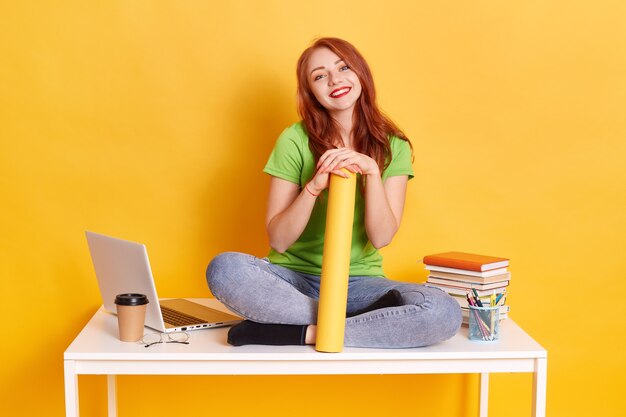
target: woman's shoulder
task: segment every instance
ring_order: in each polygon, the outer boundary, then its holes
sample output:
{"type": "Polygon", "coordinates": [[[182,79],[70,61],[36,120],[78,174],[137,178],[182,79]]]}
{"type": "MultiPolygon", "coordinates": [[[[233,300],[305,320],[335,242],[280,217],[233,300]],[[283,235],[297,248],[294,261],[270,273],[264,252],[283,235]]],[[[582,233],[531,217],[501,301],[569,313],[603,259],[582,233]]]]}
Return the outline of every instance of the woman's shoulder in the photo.
{"type": "Polygon", "coordinates": [[[389,135],[389,142],[392,154],[393,155],[402,152],[411,152],[411,145],[409,141],[394,135],[389,135]]]}
{"type": "Polygon", "coordinates": [[[308,136],[302,123],[298,122],[284,129],[277,139],[274,148],[275,151],[282,153],[304,154],[309,148],[308,136]]]}
{"type": "Polygon", "coordinates": [[[302,121],[293,124],[285,128],[279,137],[279,139],[284,138],[289,138],[289,139],[308,144],[308,136],[302,121]]]}
{"type": "Polygon", "coordinates": [[[407,175],[411,179],[414,175],[412,166],[413,158],[413,154],[410,142],[397,136],[391,136],[389,137],[391,152],[391,160],[383,173],[383,179],[392,176],[407,175]]]}

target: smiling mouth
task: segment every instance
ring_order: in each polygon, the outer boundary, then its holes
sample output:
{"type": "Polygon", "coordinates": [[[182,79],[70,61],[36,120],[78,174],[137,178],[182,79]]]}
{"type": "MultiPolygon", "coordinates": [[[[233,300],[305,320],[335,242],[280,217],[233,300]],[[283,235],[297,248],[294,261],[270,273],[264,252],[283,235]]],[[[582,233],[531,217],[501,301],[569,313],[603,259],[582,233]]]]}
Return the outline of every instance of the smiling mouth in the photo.
{"type": "Polygon", "coordinates": [[[351,89],[350,87],[342,87],[344,88],[337,89],[331,92],[330,97],[334,98],[338,98],[342,97],[347,94],[348,94],[351,89]]]}

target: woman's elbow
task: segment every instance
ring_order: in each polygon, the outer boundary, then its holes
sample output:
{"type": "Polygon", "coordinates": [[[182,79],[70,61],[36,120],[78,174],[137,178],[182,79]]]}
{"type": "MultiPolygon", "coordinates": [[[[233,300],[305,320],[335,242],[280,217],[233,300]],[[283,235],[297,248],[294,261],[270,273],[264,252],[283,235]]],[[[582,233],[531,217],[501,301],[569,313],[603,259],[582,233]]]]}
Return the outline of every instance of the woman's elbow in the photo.
{"type": "Polygon", "coordinates": [[[376,232],[372,231],[372,233],[367,233],[369,239],[371,243],[374,248],[379,249],[389,245],[392,241],[398,229],[397,228],[394,230],[389,230],[385,231],[379,230],[376,232]]]}
{"type": "Polygon", "coordinates": [[[288,245],[276,239],[273,239],[271,235],[269,235],[269,243],[271,248],[275,251],[282,254],[283,253],[288,249],[288,245]]]}
{"type": "Polygon", "coordinates": [[[270,247],[276,252],[282,254],[289,248],[285,247],[275,244],[270,243],[270,247]]]}
{"type": "Polygon", "coordinates": [[[376,239],[370,240],[375,249],[380,249],[390,244],[392,239],[390,238],[386,239],[376,239]]]}
{"type": "Polygon", "coordinates": [[[269,242],[270,247],[275,251],[281,254],[285,252],[287,248],[286,248],[283,243],[282,245],[279,238],[278,240],[278,236],[275,232],[274,234],[269,221],[266,224],[266,231],[269,242]]]}

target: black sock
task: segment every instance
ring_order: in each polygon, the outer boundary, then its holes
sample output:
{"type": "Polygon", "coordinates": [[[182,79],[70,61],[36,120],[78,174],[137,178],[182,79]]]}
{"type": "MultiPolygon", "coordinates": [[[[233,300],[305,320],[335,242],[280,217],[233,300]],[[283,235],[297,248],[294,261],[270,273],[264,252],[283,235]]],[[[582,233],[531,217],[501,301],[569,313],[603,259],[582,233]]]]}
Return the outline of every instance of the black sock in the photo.
{"type": "Polygon", "coordinates": [[[239,346],[251,344],[268,345],[304,345],[307,325],[266,324],[245,320],[230,328],[228,335],[227,342],[234,346],[239,346]]]}
{"type": "Polygon", "coordinates": [[[394,307],[403,305],[402,296],[398,290],[392,289],[380,298],[370,305],[364,308],[348,314],[345,316],[352,317],[371,311],[383,308],[390,307],[394,307]]]}

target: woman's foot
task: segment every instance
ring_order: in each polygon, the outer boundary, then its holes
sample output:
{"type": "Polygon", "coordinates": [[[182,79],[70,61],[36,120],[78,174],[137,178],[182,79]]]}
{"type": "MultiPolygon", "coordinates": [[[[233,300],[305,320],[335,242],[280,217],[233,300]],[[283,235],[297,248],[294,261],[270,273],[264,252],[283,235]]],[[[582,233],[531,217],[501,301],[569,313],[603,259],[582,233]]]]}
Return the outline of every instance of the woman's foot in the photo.
{"type": "Polygon", "coordinates": [[[307,325],[267,324],[245,320],[229,328],[227,342],[234,346],[239,346],[251,344],[268,345],[304,345],[307,327],[307,325]]]}

